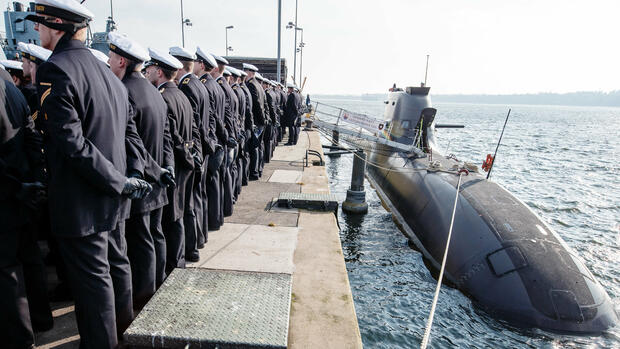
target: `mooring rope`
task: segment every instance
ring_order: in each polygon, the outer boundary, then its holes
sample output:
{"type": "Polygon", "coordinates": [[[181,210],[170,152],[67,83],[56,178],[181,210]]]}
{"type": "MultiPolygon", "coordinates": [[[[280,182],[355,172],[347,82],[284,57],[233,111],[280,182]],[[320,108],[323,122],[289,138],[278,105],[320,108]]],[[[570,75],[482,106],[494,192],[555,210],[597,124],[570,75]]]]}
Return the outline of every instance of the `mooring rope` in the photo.
{"type": "Polygon", "coordinates": [[[459,176],[457,185],[456,189],[456,193],[450,226],[445,249],[441,267],[433,300],[423,339],[421,345],[421,349],[425,349],[427,346],[430,338],[430,334],[437,302],[441,286],[448,253],[452,233],[455,214],[460,190],[461,180],[464,172],[466,176],[469,172],[465,169],[461,169],[459,172],[459,176]]]}

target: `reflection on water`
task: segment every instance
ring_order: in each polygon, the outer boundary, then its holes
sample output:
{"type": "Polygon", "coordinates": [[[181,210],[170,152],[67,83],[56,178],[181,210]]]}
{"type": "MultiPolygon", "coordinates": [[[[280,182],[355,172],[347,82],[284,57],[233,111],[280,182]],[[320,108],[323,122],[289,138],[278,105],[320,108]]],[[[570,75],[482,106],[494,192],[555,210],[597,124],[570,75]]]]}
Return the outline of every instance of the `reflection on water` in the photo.
{"type": "MultiPolygon", "coordinates": [[[[620,153],[620,142],[617,137],[620,132],[620,109],[534,106],[514,106],[493,172],[493,180],[501,184],[521,199],[546,221],[582,258],[608,292],[618,312],[620,308],[620,269],[617,265],[620,258],[620,185],[616,184],[620,166],[617,160],[620,153]]],[[[409,246],[407,239],[398,229],[392,220],[391,214],[385,211],[375,191],[365,183],[369,211],[367,215],[359,216],[339,212],[342,244],[364,345],[369,348],[403,348],[418,347],[422,338],[436,283],[423,263],[421,254],[409,246]]],[[[535,330],[517,329],[491,318],[474,306],[471,301],[456,289],[442,287],[433,326],[431,347],[516,348],[579,348],[620,347],[620,328],[615,328],[600,336],[566,336],[535,330]]],[[[460,130],[441,129],[438,135],[440,145],[463,160],[479,163],[494,150],[508,107],[495,105],[437,104],[439,123],[464,123],[467,128],[460,130]]],[[[331,189],[343,201],[350,182],[352,159],[350,154],[326,160],[331,189]]],[[[382,102],[341,100],[325,101],[351,110],[381,116],[383,107],[382,102]]]]}

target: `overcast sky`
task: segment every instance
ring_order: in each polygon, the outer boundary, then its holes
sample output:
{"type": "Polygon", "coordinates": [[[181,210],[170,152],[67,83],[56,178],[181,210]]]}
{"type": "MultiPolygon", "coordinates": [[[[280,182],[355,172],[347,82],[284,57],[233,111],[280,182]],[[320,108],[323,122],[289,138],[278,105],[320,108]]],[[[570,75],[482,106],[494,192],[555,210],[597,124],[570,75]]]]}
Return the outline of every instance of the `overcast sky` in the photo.
{"type": "MultiPolygon", "coordinates": [[[[398,86],[417,85],[423,81],[426,55],[430,55],[428,83],[434,93],[483,93],[494,94],[585,91],[607,91],[620,89],[620,48],[618,37],[620,33],[620,0],[383,0],[298,0],[298,26],[304,28],[303,76],[307,76],[306,92],[313,93],[357,94],[383,92],[395,82],[398,86]]],[[[186,47],[194,49],[196,45],[220,55],[225,53],[225,26],[235,26],[229,33],[229,43],[234,49],[233,55],[277,57],[277,0],[184,0],[185,14],[194,24],[186,30],[186,47]]],[[[115,0],[114,15],[119,31],[136,39],[145,45],[165,49],[171,45],[181,45],[180,0],[115,0]]],[[[295,0],[282,0],[282,52],[292,76],[294,39],[292,30],[284,26],[295,17],[295,0]]],[[[103,30],[109,11],[109,0],[88,0],[84,3],[97,15],[92,27],[95,32],[103,30]]]]}

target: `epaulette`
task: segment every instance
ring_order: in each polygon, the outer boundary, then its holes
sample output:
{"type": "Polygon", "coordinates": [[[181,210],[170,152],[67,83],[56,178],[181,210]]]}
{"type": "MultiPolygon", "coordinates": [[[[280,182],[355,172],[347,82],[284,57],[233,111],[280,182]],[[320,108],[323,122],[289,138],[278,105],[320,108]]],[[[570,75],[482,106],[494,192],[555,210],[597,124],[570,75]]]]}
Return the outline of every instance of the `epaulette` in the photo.
{"type": "Polygon", "coordinates": [[[159,89],[159,92],[162,93],[165,91],[165,88],[161,87],[163,88],[159,89]]]}
{"type": "Polygon", "coordinates": [[[182,82],[182,84],[188,84],[190,80],[190,78],[189,77],[185,78],[182,82]]]}
{"type": "Polygon", "coordinates": [[[204,78],[199,80],[203,83],[204,83],[208,80],[205,78],[204,78]]]}
{"type": "Polygon", "coordinates": [[[236,89],[238,88],[238,85],[235,85],[231,88],[236,89]]]}
{"type": "Polygon", "coordinates": [[[217,81],[219,84],[223,84],[223,80],[222,79],[218,79],[217,81]]]}

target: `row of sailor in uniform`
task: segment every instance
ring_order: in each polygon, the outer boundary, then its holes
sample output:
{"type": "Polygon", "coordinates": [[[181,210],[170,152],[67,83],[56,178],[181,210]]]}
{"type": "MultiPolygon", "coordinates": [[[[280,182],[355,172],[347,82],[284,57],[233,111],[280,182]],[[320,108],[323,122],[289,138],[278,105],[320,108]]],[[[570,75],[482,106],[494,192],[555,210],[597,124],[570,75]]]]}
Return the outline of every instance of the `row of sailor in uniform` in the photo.
{"type": "Polygon", "coordinates": [[[243,186],[259,178],[284,134],[284,126],[289,128],[288,144],[295,144],[298,139],[301,98],[295,86],[288,85],[288,96],[280,84],[262,77],[254,65],[244,63],[241,69],[230,67],[226,59],[197,48],[195,52],[172,46],[167,52],[141,46],[136,40],[113,32],[109,34],[110,56],[85,48],[86,26],[94,16],[85,6],[72,0],[40,0],[35,7],[37,14],[28,16],[39,32],[42,46],[21,43],[22,65],[9,61],[0,62],[10,72],[26,98],[16,95],[10,81],[5,82],[3,125],[0,166],[0,174],[7,190],[0,203],[8,222],[8,233],[0,235],[2,252],[12,251],[1,258],[0,270],[1,296],[11,301],[3,304],[1,330],[11,334],[10,347],[22,348],[33,345],[33,330],[47,330],[53,324],[46,294],[45,273],[33,230],[49,228],[53,237],[49,247],[57,252],[59,277],[66,282],[74,300],[82,348],[115,348],[134,316],[134,311],[142,308],[173,269],[199,260],[199,251],[208,241],[208,231],[220,229],[226,216],[230,216],[243,186]],[[30,211],[47,212],[33,226],[30,211]],[[29,76],[33,86],[24,83],[29,76]]]}

